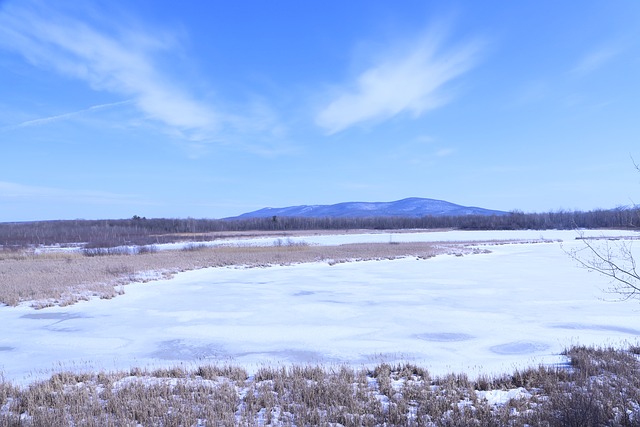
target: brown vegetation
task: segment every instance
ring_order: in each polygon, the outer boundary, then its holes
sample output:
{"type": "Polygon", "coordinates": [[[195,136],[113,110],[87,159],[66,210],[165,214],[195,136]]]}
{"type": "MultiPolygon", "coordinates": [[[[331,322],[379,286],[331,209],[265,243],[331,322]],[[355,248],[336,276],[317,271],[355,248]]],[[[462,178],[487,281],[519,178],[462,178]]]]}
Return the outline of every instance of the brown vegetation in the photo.
{"type": "Polygon", "coordinates": [[[573,211],[564,211],[537,213],[512,212],[506,215],[427,216],[419,218],[405,217],[328,217],[324,218],[278,217],[243,219],[239,220],[147,218],[136,216],[130,219],[106,220],[67,220],[12,223],[0,223],[0,247],[24,247],[30,245],[70,244],[82,244],[91,247],[110,247],[122,245],[145,245],[197,239],[213,240],[225,234],[243,232],[267,232],[289,233],[298,230],[312,231],[321,230],[389,230],[420,229],[424,230],[450,228],[472,230],[557,229],[592,228],[638,228],[640,224],[640,209],[635,207],[607,210],[596,210],[587,212],[573,211]]]}
{"type": "Polygon", "coordinates": [[[574,347],[566,351],[571,367],[537,367],[491,378],[469,379],[465,374],[453,374],[432,378],[426,370],[410,364],[393,366],[382,364],[371,370],[339,366],[328,368],[312,366],[262,367],[251,377],[240,367],[207,365],[191,370],[176,368],[149,370],[133,369],[129,372],[57,373],[47,380],[20,388],[0,379],[0,426],[80,425],[87,426],[123,425],[164,426],[231,426],[235,425],[298,426],[325,425],[360,426],[582,426],[640,426],[640,364],[633,352],[608,348],[574,347]],[[492,404],[487,399],[488,393],[518,391],[511,397],[492,404]]]}
{"type": "Polygon", "coordinates": [[[427,258],[444,251],[468,252],[472,250],[451,245],[423,243],[377,244],[351,244],[336,246],[314,246],[294,244],[282,240],[280,244],[268,247],[238,246],[207,247],[196,245],[187,246],[184,250],[156,251],[150,250],[137,251],[135,256],[107,250],[99,256],[86,256],[79,252],[59,253],[35,253],[31,251],[0,251],[0,302],[9,305],[15,305],[24,301],[37,301],[33,306],[40,307],[51,305],[66,305],[91,297],[111,298],[123,292],[122,286],[128,283],[165,277],[177,272],[208,267],[218,267],[234,265],[253,266],[278,265],[319,261],[334,263],[352,260],[366,260],[412,256],[427,258]]]}

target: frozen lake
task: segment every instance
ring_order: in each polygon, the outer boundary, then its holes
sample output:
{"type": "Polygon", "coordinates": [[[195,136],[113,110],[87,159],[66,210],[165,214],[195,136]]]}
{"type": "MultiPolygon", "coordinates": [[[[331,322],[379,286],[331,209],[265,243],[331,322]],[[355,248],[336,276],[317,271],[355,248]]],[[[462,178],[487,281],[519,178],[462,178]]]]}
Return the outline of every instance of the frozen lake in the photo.
{"type": "MultiPolygon", "coordinates": [[[[373,365],[382,362],[410,362],[423,365],[436,374],[462,370],[472,375],[482,372],[495,373],[537,363],[562,363],[561,350],[571,344],[609,344],[614,346],[637,343],[640,336],[639,301],[611,302],[612,296],[602,291],[610,285],[605,277],[578,267],[564,251],[582,245],[573,231],[528,232],[450,232],[450,240],[533,239],[563,239],[564,243],[553,242],[488,245],[491,253],[460,256],[441,255],[427,260],[410,258],[337,264],[316,263],[260,268],[212,268],[178,274],[172,279],[126,286],[124,295],[111,300],[92,300],[69,306],[35,310],[26,306],[0,308],[0,368],[6,378],[21,382],[48,375],[52,370],[121,369],[134,366],[187,365],[217,362],[239,364],[252,370],[264,364],[303,363],[373,365]]],[[[378,234],[380,241],[415,239],[430,241],[448,240],[447,233],[393,234],[378,234]]],[[[340,243],[340,237],[317,236],[318,244],[340,243]]],[[[633,235],[623,231],[607,231],[608,236],[633,235]]]]}

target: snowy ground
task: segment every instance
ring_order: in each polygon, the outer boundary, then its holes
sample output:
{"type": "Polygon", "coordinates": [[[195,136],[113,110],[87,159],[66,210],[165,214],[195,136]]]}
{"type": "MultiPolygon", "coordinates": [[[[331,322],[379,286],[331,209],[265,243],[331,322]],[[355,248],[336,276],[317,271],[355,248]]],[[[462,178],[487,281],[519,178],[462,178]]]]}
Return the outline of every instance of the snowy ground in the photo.
{"type": "MultiPolygon", "coordinates": [[[[406,361],[423,365],[436,374],[462,370],[470,374],[508,372],[516,366],[564,362],[558,353],[569,344],[637,344],[640,336],[639,301],[611,302],[612,296],[602,292],[610,284],[603,276],[581,269],[564,251],[582,245],[574,231],[519,231],[511,232],[447,232],[297,237],[291,239],[317,245],[369,241],[430,241],[547,240],[543,243],[487,245],[491,253],[459,257],[442,255],[428,260],[411,258],[337,264],[317,263],[261,268],[213,268],[177,274],[173,279],[126,286],[124,295],[111,300],[91,300],[70,306],[35,310],[25,306],[0,308],[0,369],[8,379],[23,383],[61,369],[98,369],[113,370],[131,367],[221,362],[243,365],[251,371],[264,364],[295,363],[346,363],[357,366],[406,361]]],[[[637,236],[629,231],[588,232],[592,235],[637,236]]],[[[273,244],[274,239],[252,239],[251,244],[273,244]]]]}
{"type": "MultiPolygon", "coordinates": [[[[585,236],[611,237],[632,236],[640,237],[639,233],[617,230],[584,230],[580,232],[563,230],[480,231],[436,231],[432,232],[405,230],[398,232],[368,230],[361,233],[356,232],[331,234],[279,236],[224,238],[201,242],[185,242],[158,244],[150,245],[157,250],[178,250],[190,245],[214,247],[221,246],[265,246],[302,244],[315,245],[337,245],[355,243],[431,242],[467,242],[497,240],[505,241],[530,240],[560,240],[564,239],[573,240],[581,234],[585,236]]],[[[35,252],[70,252],[83,250],[81,244],[70,245],[39,247],[35,252]]],[[[119,248],[134,250],[137,246],[122,246],[119,248]]]]}

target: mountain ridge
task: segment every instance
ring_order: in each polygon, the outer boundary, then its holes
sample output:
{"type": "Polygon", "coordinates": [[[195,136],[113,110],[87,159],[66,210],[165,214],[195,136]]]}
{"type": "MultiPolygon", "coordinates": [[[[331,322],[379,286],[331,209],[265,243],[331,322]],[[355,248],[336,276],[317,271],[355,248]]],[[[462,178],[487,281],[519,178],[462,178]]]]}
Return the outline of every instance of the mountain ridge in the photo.
{"type": "Polygon", "coordinates": [[[504,215],[508,212],[471,206],[464,206],[441,200],[415,197],[412,197],[390,202],[345,202],[329,205],[302,205],[277,208],[268,207],[246,213],[226,219],[234,219],[260,218],[277,216],[286,217],[309,217],[313,218],[328,217],[380,217],[384,216],[397,217],[449,216],[484,215],[504,215]]]}

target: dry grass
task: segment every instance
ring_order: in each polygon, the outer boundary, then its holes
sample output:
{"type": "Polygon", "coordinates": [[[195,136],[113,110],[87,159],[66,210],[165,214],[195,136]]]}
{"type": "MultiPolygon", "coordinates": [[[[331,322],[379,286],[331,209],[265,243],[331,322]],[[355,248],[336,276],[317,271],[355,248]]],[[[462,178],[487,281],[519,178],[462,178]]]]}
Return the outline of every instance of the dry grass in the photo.
{"type": "Polygon", "coordinates": [[[154,426],[232,426],[236,425],[293,426],[337,425],[346,426],[636,426],[640,425],[640,362],[631,352],[613,349],[574,347],[566,352],[571,361],[571,369],[539,367],[499,377],[470,380],[465,374],[451,374],[433,379],[425,369],[412,365],[379,365],[373,371],[342,366],[327,368],[312,366],[262,367],[251,377],[240,367],[206,365],[190,371],[180,367],[151,371],[136,369],[129,372],[79,374],[64,372],[53,375],[50,379],[21,388],[0,379],[0,426],[79,426],[131,425],[154,426]],[[521,394],[497,404],[490,404],[482,393],[517,389],[521,394]]]}
{"type": "Polygon", "coordinates": [[[236,265],[254,266],[281,265],[318,261],[333,263],[357,260],[386,259],[407,256],[428,258],[444,252],[467,253],[472,250],[450,245],[422,243],[380,244],[352,244],[336,246],[312,246],[289,244],[285,240],[281,245],[268,247],[234,246],[212,248],[195,245],[184,250],[160,251],[148,251],[134,255],[117,254],[106,256],[85,256],[79,253],[44,253],[0,251],[0,302],[9,305],[16,305],[25,301],[34,301],[33,306],[39,308],[52,305],[66,305],[91,297],[111,298],[123,292],[123,285],[133,282],[150,280],[178,272],[202,268],[236,265]]]}
{"type": "Polygon", "coordinates": [[[451,228],[391,229],[380,230],[370,229],[355,229],[329,229],[307,230],[257,230],[235,231],[217,231],[202,233],[178,233],[160,234],[156,237],[165,238],[172,241],[182,241],[186,240],[193,241],[212,241],[220,239],[254,238],[257,237],[278,237],[282,238],[306,236],[370,234],[383,234],[414,233],[418,231],[421,233],[442,232],[454,230],[451,228]]]}

